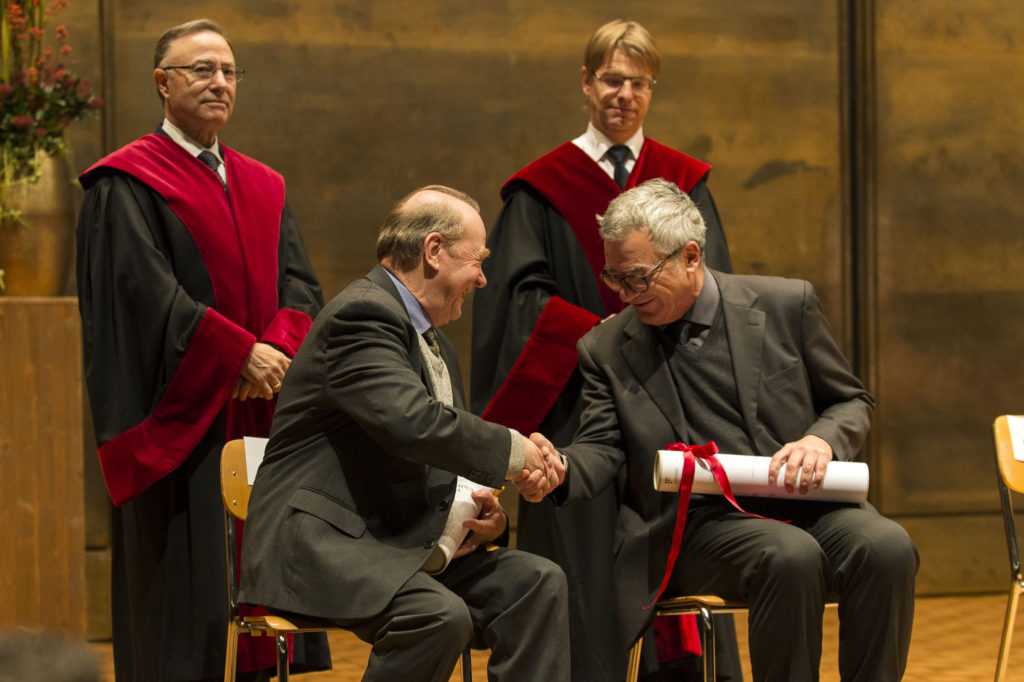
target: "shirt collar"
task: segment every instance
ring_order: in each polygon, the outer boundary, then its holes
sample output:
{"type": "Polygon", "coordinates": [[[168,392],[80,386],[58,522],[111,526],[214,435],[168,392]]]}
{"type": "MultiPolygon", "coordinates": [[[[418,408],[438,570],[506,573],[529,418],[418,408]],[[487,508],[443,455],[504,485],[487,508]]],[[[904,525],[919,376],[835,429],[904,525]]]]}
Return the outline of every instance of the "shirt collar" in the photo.
{"type": "Polygon", "coordinates": [[[175,125],[165,118],[161,126],[165,133],[181,146],[194,156],[198,156],[203,151],[210,151],[223,161],[223,158],[220,152],[219,140],[215,139],[214,143],[209,147],[203,147],[188,137],[175,125]]]}
{"type": "Polygon", "coordinates": [[[708,326],[712,325],[721,300],[720,290],[711,270],[705,269],[703,285],[694,303],[682,319],[708,326]]]}
{"type": "Polygon", "coordinates": [[[422,334],[432,327],[430,320],[422,306],[404,284],[394,276],[391,272],[384,268],[385,271],[396,287],[402,300],[411,322],[418,333],[422,334]]]}
{"type": "MultiPolygon", "coordinates": [[[[593,160],[598,163],[614,143],[605,134],[600,131],[590,122],[585,132],[573,142],[593,160]]],[[[633,160],[638,159],[644,140],[642,126],[630,139],[623,143],[631,149],[633,160]]]]}

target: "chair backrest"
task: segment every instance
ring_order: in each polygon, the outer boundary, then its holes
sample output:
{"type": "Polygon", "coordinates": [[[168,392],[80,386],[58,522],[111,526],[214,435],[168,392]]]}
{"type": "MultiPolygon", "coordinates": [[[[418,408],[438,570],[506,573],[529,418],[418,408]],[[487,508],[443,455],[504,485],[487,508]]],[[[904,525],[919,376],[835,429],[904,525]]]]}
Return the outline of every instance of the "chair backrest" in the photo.
{"type": "MultiPolygon", "coordinates": [[[[1024,460],[1017,460],[1014,455],[1014,443],[1011,437],[1010,424],[1010,415],[1001,415],[994,422],[994,436],[997,459],[1000,475],[1006,486],[1019,493],[1024,493],[1024,460]]],[[[1017,443],[1017,448],[1024,457],[1024,443],[1017,443]]],[[[1023,420],[1024,417],[1016,417],[1023,420]]]]}
{"type": "Polygon", "coordinates": [[[226,511],[232,516],[243,521],[246,519],[251,486],[248,482],[248,475],[244,441],[240,438],[227,442],[222,450],[220,465],[221,487],[222,500],[226,511]]]}

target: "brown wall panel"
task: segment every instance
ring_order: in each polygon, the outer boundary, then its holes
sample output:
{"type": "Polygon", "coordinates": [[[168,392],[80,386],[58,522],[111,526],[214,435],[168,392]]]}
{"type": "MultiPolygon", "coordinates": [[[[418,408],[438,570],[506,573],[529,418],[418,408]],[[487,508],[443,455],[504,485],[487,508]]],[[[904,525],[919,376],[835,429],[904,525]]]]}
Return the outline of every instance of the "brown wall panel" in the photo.
{"type": "MultiPolygon", "coordinates": [[[[566,2],[555,7],[529,2],[486,3],[343,2],[209,3],[157,8],[114,0],[115,146],[153,129],[161,116],[151,79],[151,51],[156,38],[163,29],[189,17],[207,15],[224,24],[248,79],[240,86],[235,116],[222,133],[223,141],[272,165],[285,175],[292,203],[326,292],[330,296],[372,266],[375,228],[392,203],[405,192],[425,183],[442,182],[464,189],[481,201],[486,222],[493,222],[499,208],[498,187],[512,172],[557,144],[580,133],[586,122],[579,76],[584,41],[601,22],[624,14],[620,3],[566,2]]],[[[723,8],[715,2],[636,4],[628,14],[651,27],[664,55],[663,68],[645,131],[651,136],[713,163],[711,184],[731,242],[737,271],[774,273],[809,278],[817,284],[834,321],[841,322],[841,274],[837,14],[833,3],[779,1],[723,8]]],[[[450,328],[464,359],[468,358],[468,318],[450,328]]]]}
{"type": "Polygon", "coordinates": [[[1024,237],[1018,188],[1024,179],[1024,142],[1020,123],[1024,114],[1024,8],[1018,2],[991,0],[966,5],[958,2],[876,2],[877,210],[874,257],[877,270],[876,355],[873,360],[880,406],[875,432],[885,510],[904,517],[909,528],[934,528],[915,537],[925,558],[934,557],[940,564],[922,569],[921,591],[1002,589],[1005,578],[1005,554],[995,484],[991,424],[997,414],[1023,412],[1019,353],[1024,344],[1024,237]],[[998,570],[974,570],[974,562],[998,570]]]}
{"type": "Polygon", "coordinates": [[[0,393],[0,629],[52,630],[76,637],[86,634],[85,557],[81,423],[83,387],[81,373],[80,327],[75,300],[64,297],[0,297],[0,374],[4,388],[0,393]]]}

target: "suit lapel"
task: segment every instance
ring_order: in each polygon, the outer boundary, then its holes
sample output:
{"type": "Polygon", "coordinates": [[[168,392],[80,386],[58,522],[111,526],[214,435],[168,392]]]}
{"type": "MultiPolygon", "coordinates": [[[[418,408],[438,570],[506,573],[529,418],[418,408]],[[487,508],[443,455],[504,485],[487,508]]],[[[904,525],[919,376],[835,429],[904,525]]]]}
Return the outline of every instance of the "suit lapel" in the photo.
{"type": "MultiPolygon", "coordinates": [[[[423,359],[416,334],[400,294],[387,272],[382,266],[377,265],[367,274],[366,278],[386,291],[394,300],[406,321],[413,336],[413,349],[410,353],[410,363],[417,372],[431,397],[437,398],[427,364],[423,359]]],[[[447,364],[449,359],[445,358],[447,364]]]]}
{"type": "Polygon", "coordinates": [[[757,295],[741,283],[734,280],[727,274],[714,273],[721,291],[723,313],[740,408],[749,434],[753,435],[758,433],[756,417],[759,391],[762,375],[761,362],[765,340],[766,321],[764,312],[753,307],[757,299],[757,295]]]}
{"type": "Polygon", "coordinates": [[[644,324],[634,317],[622,331],[629,337],[621,349],[622,356],[638,381],[667,420],[678,440],[686,442],[685,414],[673,379],[664,354],[659,342],[656,329],[644,324]]]}

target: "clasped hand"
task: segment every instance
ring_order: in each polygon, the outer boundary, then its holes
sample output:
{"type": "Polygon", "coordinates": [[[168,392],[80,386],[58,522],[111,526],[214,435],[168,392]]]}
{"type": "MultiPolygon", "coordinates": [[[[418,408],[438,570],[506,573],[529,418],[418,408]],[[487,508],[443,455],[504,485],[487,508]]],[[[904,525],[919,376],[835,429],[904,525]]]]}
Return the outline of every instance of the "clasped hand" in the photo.
{"type": "Polygon", "coordinates": [[[279,390],[285,373],[292,361],[289,357],[274,347],[265,343],[258,342],[254,345],[231,394],[231,398],[241,400],[260,398],[268,400],[272,399],[279,390]]]}
{"type": "Polygon", "coordinates": [[[565,476],[565,467],[559,454],[547,438],[539,433],[532,433],[529,439],[524,437],[524,469],[522,474],[513,481],[523,498],[530,502],[538,502],[562,483],[565,476]]]}
{"type": "Polygon", "coordinates": [[[480,513],[474,518],[463,520],[463,526],[470,531],[452,558],[457,558],[468,554],[476,550],[481,545],[492,542],[503,535],[507,525],[507,518],[495,494],[489,489],[482,489],[471,492],[473,499],[481,505],[480,513]]]}

